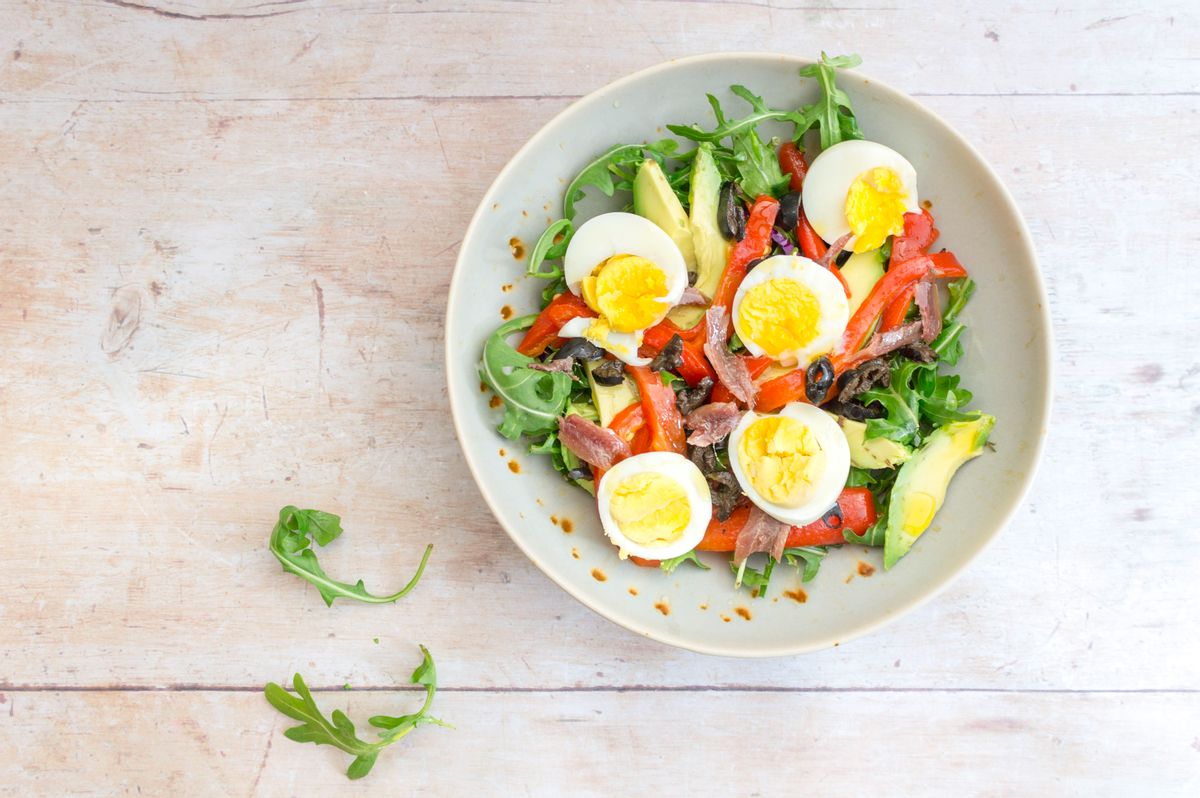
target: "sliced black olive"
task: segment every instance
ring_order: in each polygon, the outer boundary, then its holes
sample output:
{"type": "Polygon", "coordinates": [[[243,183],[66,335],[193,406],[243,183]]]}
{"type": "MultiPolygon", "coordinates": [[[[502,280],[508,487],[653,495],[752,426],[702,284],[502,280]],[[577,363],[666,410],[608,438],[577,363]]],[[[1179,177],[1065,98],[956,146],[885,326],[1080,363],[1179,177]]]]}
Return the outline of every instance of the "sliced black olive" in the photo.
{"type": "Polygon", "coordinates": [[[684,388],[677,393],[676,404],[681,415],[686,416],[696,409],[708,402],[715,382],[709,377],[704,377],[693,387],[684,388]]]}
{"type": "Polygon", "coordinates": [[[827,528],[834,529],[844,527],[844,517],[839,504],[835,504],[821,519],[827,528]]]}
{"type": "Polygon", "coordinates": [[[839,268],[845,264],[854,253],[851,249],[845,247],[838,255],[835,261],[839,268]]]}
{"type": "Polygon", "coordinates": [[[766,258],[755,258],[748,262],[746,266],[746,272],[748,273],[761,263],[766,258]]]}
{"type": "Polygon", "coordinates": [[[807,367],[806,374],[805,393],[810,402],[814,404],[821,404],[833,383],[834,377],[834,370],[829,358],[822,356],[807,367]]]}
{"type": "Polygon", "coordinates": [[[799,213],[801,201],[801,192],[789,192],[780,197],[780,205],[774,226],[788,232],[795,231],[799,221],[799,213]]]}
{"type": "Polygon", "coordinates": [[[886,387],[890,386],[891,371],[886,361],[881,358],[875,358],[844,374],[840,382],[840,388],[837,398],[839,402],[846,403],[873,387],[880,386],[886,387]]]}
{"type": "Polygon", "coordinates": [[[705,446],[696,446],[688,445],[688,457],[700,470],[704,475],[719,470],[715,448],[713,445],[705,446]]]}
{"type": "Polygon", "coordinates": [[[746,212],[737,195],[739,191],[733,182],[725,182],[720,191],[718,205],[718,227],[725,238],[740,241],[744,238],[746,229],[746,212]]]}
{"type": "Polygon", "coordinates": [[[688,277],[688,285],[694,287],[699,277],[698,272],[689,270],[687,273],[688,277]]]}
{"type": "Polygon", "coordinates": [[[618,360],[605,360],[598,366],[592,370],[591,377],[597,384],[605,386],[613,386],[621,384],[624,379],[624,364],[618,360]]]}
{"type": "Polygon", "coordinates": [[[603,357],[605,351],[583,337],[569,339],[552,355],[551,360],[558,360],[570,357],[580,360],[597,360],[603,357]]]}
{"type": "Polygon", "coordinates": [[[823,409],[854,421],[866,421],[873,418],[884,418],[887,414],[886,409],[878,403],[874,402],[868,405],[853,401],[845,402],[839,400],[825,404],[823,409]]]}
{"type": "Polygon", "coordinates": [[[665,370],[672,371],[679,368],[682,364],[683,341],[678,334],[674,334],[668,342],[651,361],[650,369],[657,372],[665,370]]]}

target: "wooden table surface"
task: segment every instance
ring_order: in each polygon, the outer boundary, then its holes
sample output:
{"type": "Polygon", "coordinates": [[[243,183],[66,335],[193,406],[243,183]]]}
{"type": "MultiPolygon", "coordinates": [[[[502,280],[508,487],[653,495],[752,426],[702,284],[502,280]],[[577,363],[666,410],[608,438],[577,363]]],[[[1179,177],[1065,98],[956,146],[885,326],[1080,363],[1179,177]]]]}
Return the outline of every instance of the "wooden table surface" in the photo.
{"type": "Polygon", "coordinates": [[[7,518],[0,541],[0,792],[12,795],[719,794],[1200,795],[1200,557],[1197,534],[1200,398],[1197,159],[1200,148],[1200,21],[1193,3],[888,3],[860,5],[684,2],[488,3],[215,0],[0,1],[0,503],[7,518]],[[676,651],[613,626],[576,603],[527,562],[490,516],[468,475],[450,426],[441,358],[444,297],[464,227],[485,187],[521,143],[573,99],[634,70],[677,56],[724,49],[813,53],[859,51],[867,72],[917,96],[976,144],[1013,190],[1038,246],[1056,328],[1057,398],[1046,458],[1031,496],[998,542],[941,597],[888,628],[830,651],[782,660],[736,661],[676,651]],[[325,706],[347,708],[353,718],[405,711],[419,641],[433,649],[442,685],[434,709],[456,729],[423,728],[383,755],[366,782],[348,783],[340,751],[289,742],[260,689],[301,670],[325,706]],[[438,546],[424,582],[398,606],[324,605],[310,585],[280,572],[265,543],[279,506],[292,502],[342,513],[348,532],[321,560],[328,570],[382,587],[406,580],[426,540],[438,546]]]}

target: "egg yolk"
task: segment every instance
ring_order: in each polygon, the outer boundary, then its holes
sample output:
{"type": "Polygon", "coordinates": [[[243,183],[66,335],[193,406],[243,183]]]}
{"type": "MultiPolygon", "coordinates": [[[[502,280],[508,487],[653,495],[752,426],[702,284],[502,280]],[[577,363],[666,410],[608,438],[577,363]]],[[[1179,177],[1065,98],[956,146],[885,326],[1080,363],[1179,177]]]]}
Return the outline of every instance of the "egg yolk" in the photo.
{"type": "Polygon", "coordinates": [[[667,309],[665,301],[668,292],[667,277],[663,270],[646,258],[624,254],[608,258],[589,276],[582,281],[581,292],[586,303],[595,311],[608,319],[615,332],[632,332],[649,327],[658,322],[667,309]]]}
{"type": "Polygon", "coordinates": [[[879,167],[862,172],[853,182],[848,191],[845,203],[845,214],[851,230],[856,236],[852,251],[859,253],[877,249],[884,244],[888,236],[902,234],[907,195],[901,179],[897,173],[890,169],[879,167]]]}
{"type": "Polygon", "coordinates": [[[691,519],[691,507],[683,487],[674,480],[657,473],[640,473],[624,479],[614,488],[609,507],[611,515],[622,535],[632,542],[644,546],[666,545],[680,539],[691,519]]]}
{"type": "Polygon", "coordinates": [[[745,293],[737,309],[739,326],[746,338],[759,346],[768,355],[777,360],[806,346],[817,336],[820,308],[818,300],[808,288],[795,280],[773,279],[754,286],[745,293]]]}
{"type": "Polygon", "coordinates": [[[771,416],[757,420],[747,427],[742,436],[738,449],[739,463],[754,489],[767,501],[786,507],[796,507],[804,502],[825,467],[826,456],[809,427],[795,419],[784,416],[771,416]]]}

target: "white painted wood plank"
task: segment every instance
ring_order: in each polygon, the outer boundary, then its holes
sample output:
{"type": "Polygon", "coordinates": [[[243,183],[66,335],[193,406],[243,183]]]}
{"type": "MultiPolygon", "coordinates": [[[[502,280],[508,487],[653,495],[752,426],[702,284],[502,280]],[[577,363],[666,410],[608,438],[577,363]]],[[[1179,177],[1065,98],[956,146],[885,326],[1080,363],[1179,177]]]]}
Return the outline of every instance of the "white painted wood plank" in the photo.
{"type": "MultiPolygon", "coordinates": [[[[435,698],[434,710],[457,728],[423,727],[381,756],[373,772],[361,784],[350,783],[343,774],[349,758],[335,749],[296,744],[281,735],[294,722],[275,713],[257,693],[8,693],[0,707],[0,790],[13,795],[187,795],[191,796],[404,794],[409,795],[680,795],[869,794],[951,796],[1194,796],[1200,788],[1200,698],[1195,694],[819,693],[722,692],[442,693],[435,698]]],[[[403,712],[417,694],[334,692],[316,696],[323,708],[345,708],[361,726],[369,714],[403,712]]]]}
{"type": "Polygon", "coordinates": [[[10,103],[0,106],[0,206],[9,209],[0,243],[0,332],[6,354],[0,403],[1,477],[9,514],[0,582],[23,586],[0,604],[0,676],[15,685],[254,685],[287,668],[302,667],[315,683],[389,685],[402,678],[371,641],[426,642],[442,652],[447,682],[458,686],[731,685],[1067,688],[1198,688],[1199,618],[1180,609],[1196,605],[1200,555],[1192,544],[1189,464],[1200,458],[1195,429],[1198,359],[1182,332],[1193,322],[1200,223],[1192,197],[1191,157],[1198,145],[1195,98],[930,98],[1002,170],[1034,230],[1050,290],[1060,357],[1058,410],[1042,480],[1009,531],[954,588],[911,618],[846,648],[782,662],[748,663],[691,656],[635,637],[593,616],[536,573],[494,524],[470,483],[448,425],[440,364],[442,301],[459,239],[477,197],[510,152],[564,103],[560,100],[244,103],[10,103]],[[325,607],[310,587],[279,572],[264,546],[275,511],[289,501],[343,512],[349,533],[322,561],[381,586],[403,582],[427,539],[439,544],[426,581],[401,607],[325,607]],[[115,303],[137,298],[141,322],[123,349],[120,324],[109,333],[115,303]]]}
{"type": "Polygon", "coordinates": [[[934,8],[912,0],[882,4],[740,2],[728,5],[687,0],[547,4],[520,2],[300,2],[267,5],[253,0],[148,0],[136,3],[5,0],[0,5],[0,51],[12,54],[0,69],[0,99],[247,98],[523,95],[581,95],[633,70],[681,56],[712,51],[858,52],[866,56],[869,73],[913,93],[1195,93],[1200,85],[1194,45],[1199,19],[1194,4],[1183,0],[1139,4],[1100,2],[1001,4],[979,0],[934,8]]]}

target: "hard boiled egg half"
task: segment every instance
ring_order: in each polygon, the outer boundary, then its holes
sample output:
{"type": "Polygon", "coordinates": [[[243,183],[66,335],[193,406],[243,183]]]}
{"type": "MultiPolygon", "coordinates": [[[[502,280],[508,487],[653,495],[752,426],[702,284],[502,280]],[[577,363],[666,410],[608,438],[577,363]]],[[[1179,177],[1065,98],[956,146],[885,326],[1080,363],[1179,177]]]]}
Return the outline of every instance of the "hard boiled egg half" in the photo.
{"type": "Polygon", "coordinates": [[[667,233],[646,218],[631,213],[615,212],[596,216],[579,227],[569,242],[564,261],[564,275],[569,289],[599,315],[594,319],[576,318],[562,326],[560,337],[585,337],[630,365],[644,365],[650,361],[637,355],[644,330],[661,322],[671,308],[678,303],[689,281],[683,255],[667,233]]]}
{"type": "Polygon", "coordinates": [[[830,244],[848,233],[854,234],[846,247],[857,254],[882,247],[887,237],[903,233],[903,213],[919,211],[915,168],[902,155],[884,145],[864,140],[847,140],[829,147],[815,158],[804,179],[802,198],[804,213],[817,234],[830,244]]]}
{"type": "Polygon", "coordinates": [[[607,471],[601,479],[596,492],[602,526],[607,536],[619,549],[619,556],[623,559],[631,555],[652,560],[660,560],[680,556],[695,548],[703,538],[712,514],[711,494],[706,480],[697,466],[684,456],[671,452],[648,452],[623,459],[607,471]]]}
{"type": "Polygon", "coordinates": [[[756,356],[767,355],[786,366],[805,365],[819,355],[831,351],[842,335],[849,320],[848,300],[840,283],[831,272],[808,258],[792,255],[777,255],[763,261],[746,276],[735,294],[733,305],[733,325],[741,342],[756,356]]]}
{"type": "Polygon", "coordinates": [[[729,459],[732,470],[750,500],[767,514],[785,523],[801,526],[821,518],[836,502],[849,474],[850,454],[846,438],[839,424],[818,407],[798,402],[787,404],[778,414],[769,415],[747,412],[729,437],[729,459]]]}

